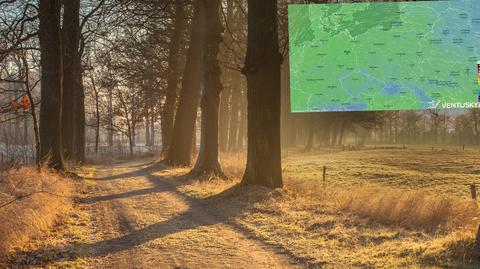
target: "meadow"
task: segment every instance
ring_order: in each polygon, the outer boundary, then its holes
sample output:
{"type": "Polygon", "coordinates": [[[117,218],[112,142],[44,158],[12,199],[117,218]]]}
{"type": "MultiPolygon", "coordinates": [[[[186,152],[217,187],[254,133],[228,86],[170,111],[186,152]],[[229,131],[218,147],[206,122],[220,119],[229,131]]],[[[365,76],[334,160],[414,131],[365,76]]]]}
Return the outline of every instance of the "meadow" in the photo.
{"type": "Polygon", "coordinates": [[[191,180],[180,176],[189,169],[162,170],[157,175],[168,178],[183,193],[218,207],[219,212],[241,211],[230,219],[257,238],[274,246],[309,267],[364,267],[387,268],[397,267],[418,268],[440,268],[444,267],[479,268],[474,251],[474,245],[478,222],[477,202],[471,198],[470,185],[479,182],[480,165],[477,161],[479,148],[470,148],[419,146],[396,147],[386,146],[372,146],[357,150],[346,150],[340,148],[317,150],[305,153],[300,149],[291,149],[283,152],[284,189],[273,191],[256,187],[236,187],[242,175],[245,159],[243,154],[223,154],[221,161],[225,171],[230,177],[229,181],[214,178],[191,180]],[[323,182],[323,169],[326,165],[326,180],[323,182]]]}

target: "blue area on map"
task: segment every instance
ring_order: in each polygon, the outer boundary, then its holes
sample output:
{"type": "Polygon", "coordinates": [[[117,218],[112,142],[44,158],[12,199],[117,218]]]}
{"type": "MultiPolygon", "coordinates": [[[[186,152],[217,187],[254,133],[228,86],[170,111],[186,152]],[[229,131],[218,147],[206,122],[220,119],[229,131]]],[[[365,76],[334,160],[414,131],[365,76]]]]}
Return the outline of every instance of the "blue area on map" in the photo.
{"type": "Polygon", "coordinates": [[[399,85],[391,83],[388,84],[387,84],[383,87],[383,91],[388,95],[395,95],[400,92],[401,88],[399,85]]]}
{"type": "Polygon", "coordinates": [[[420,88],[416,86],[412,86],[412,89],[415,95],[419,97],[421,102],[425,103],[434,101],[433,100],[430,96],[429,96],[420,88]]]}
{"type": "Polygon", "coordinates": [[[472,29],[473,33],[474,43],[479,43],[480,41],[480,1],[476,0],[472,2],[472,10],[473,8],[472,14],[475,14],[473,18],[472,19],[472,29]]]}
{"type": "MultiPolygon", "coordinates": [[[[452,8],[463,11],[467,14],[459,14],[456,16],[449,17],[448,20],[442,20],[435,25],[435,33],[439,36],[443,38],[447,37],[450,41],[459,40],[464,40],[465,44],[472,45],[476,43],[480,40],[480,30],[478,26],[480,22],[474,18],[478,19],[480,15],[480,1],[476,0],[458,0],[454,1],[442,1],[430,6],[439,14],[447,12],[452,8]],[[470,27],[465,30],[465,20],[470,20],[470,27]],[[470,34],[465,33],[466,30],[470,31],[470,34]]],[[[460,46],[466,46],[463,44],[456,44],[460,46]]]]}
{"type": "Polygon", "coordinates": [[[360,111],[368,109],[368,104],[362,103],[355,103],[357,104],[353,104],[342,106],[341,108],[337,105],[329,105],[324,109],[321,111],[328,112],[333,112],[352,111],[360,111]]]}
{"type": "Polygon", "coordinates": [[[354,98],[360,98],[362,97],[362,93],[350,88],[349,88],[347,89],[346,89],[348,96],[353,99],[354,98]]]}

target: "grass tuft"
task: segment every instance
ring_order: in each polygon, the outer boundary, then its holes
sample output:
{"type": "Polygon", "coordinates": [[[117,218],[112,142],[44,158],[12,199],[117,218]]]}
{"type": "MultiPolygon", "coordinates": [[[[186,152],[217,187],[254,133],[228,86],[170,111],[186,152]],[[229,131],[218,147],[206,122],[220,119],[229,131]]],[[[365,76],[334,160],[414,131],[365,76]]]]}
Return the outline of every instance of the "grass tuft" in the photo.
{"type": "Polygon", "coordinates": [[[70,211],[71,205],[72,181],[50,172],[46,169],[39,171],[33,167],[22,167],[18,169],[10,169],[0,173],[0,239],[0,259],[6,258],[13,250],[21,248],[27,244],[30,239],[40,236],[49,230],[58,221],[70,211]]]}

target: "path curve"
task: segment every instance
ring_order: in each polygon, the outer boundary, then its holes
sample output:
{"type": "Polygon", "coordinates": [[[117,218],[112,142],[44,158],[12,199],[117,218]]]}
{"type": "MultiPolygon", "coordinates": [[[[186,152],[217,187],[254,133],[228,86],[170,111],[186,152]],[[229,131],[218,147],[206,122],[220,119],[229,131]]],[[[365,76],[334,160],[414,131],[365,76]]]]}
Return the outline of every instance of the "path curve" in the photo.
{"type": "Polygon", "coordinates": [[[279,253],[273,247],[251,238],[228,222],[228,217],[212,211],[209,207],[179,193],[173,186],[153,174],[160,166],[153,167],[138,161],[121,164],[96,167],[93,172],[94,178],[89,180],[94,182],[89,195],[83,200],[97,234],[102,233],[102,239],[82,247],[85,256],[90,258],[92,268],[299,268],[291,263],[288,257],[279,253]]]}

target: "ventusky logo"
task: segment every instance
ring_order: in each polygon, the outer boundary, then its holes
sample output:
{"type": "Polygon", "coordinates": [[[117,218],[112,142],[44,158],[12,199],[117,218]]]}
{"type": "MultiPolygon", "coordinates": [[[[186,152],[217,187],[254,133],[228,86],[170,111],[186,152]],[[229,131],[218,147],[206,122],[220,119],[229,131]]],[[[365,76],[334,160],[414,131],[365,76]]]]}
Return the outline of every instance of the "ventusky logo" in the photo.
{"type": "MultiPolygon", "coordinates": [[[[480,102],[478,101],[476,102],[444,102],[440,104],[440,108],[445,109],[463,109],[476,108],[480,108],[480,102]]],[[[433,108],[430,109],[434,109],[438,108],[438,104],[433,108]]]]}

